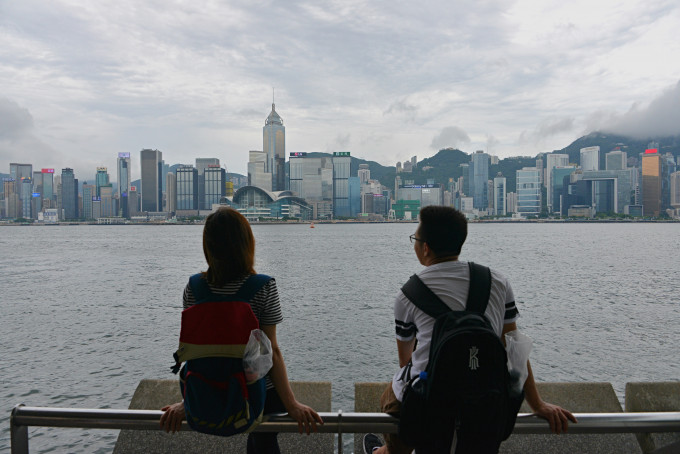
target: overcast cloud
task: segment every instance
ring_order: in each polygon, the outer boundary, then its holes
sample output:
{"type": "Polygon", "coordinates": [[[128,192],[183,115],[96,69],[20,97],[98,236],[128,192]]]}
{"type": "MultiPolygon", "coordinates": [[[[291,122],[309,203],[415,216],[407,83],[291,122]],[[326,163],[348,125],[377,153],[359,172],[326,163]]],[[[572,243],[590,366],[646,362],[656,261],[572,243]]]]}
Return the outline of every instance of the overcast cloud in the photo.
{"type": "Polygon", "coordinates": [[[78,1],[0,1],[0,172],[8,172],[9,162],[30,162],[36,167],[73,167],[80,179],[94,175],[96,166],[107,166],[113,176],[117,152],[132,152],[134,178],[138,177],[139,149],[160,148],[167,163],[193,163],[196,157],[218,157],[229,170],[245,174],[249,150],[262,148],[262,125],[271,108],[273,87],[277,109],[285,123],[287,152],[350,151],[352,155],[391,165],[417,154],[420,159],[433,155],[438,147],[455,146],[467,152],[488,148],[497,156],[530,155],[564,147],[584,133],[597,129],[645,136],[680,134],[680,5],[676,0],[520,1],[494,0],[483,2],[456,0],[413,3],[358,0],[273,2],[261,0],[213,2],[178,2],[154,0],[78,1]]]}

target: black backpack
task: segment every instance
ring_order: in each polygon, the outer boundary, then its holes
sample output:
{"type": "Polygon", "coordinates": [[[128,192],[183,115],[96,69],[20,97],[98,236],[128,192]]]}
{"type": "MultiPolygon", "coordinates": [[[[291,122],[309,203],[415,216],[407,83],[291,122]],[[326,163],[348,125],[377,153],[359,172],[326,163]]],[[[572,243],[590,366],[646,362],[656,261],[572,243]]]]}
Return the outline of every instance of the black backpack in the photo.
{"type": "Polygon", "coordinates": [[[470,262],[470,288],[465,311],[453,311],[414,274],[401,290],[407,298],[422,311],[436,319],[430,348],[428,364],[425,371],[410,381],[403,394],[399,427],[399,437],[408,445],[416,447],[428,445],[435,438],[456,430],[468,438],[503,441],[512,433],[519,408],[524,398],[524,392],[513,391],[512,385],[519,379],[510,375],[507,365],[507,354],[503,344],[484,315],[489,300],[491,285],[491,274],[489,268],[470,262]]]}

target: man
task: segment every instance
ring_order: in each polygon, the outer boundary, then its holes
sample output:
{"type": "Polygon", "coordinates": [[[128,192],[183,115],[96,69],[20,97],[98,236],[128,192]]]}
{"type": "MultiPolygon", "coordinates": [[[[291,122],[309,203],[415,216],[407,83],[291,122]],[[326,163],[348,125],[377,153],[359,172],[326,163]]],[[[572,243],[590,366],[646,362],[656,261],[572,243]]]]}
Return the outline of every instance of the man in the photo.
{"type": "MultiPolygon", "coordinates": [[[[421,280],[450,308],[457,311],[465,309],[469,286],[469,269],[467,263],[458,261],[458,257],[467,236],[467,222],[463,214],[453,208],[441,206],[427,206],[420,211],[420,223],[414,235],[410,236],[418,261],[427,268],[418,273],[421,280]]],[[[399,362],[401,369],[394,375],[391,385],[386,389],[381,398],[382,411],[398,417],[403,392],[410,379],[426,369],[435,319],[419,309],[400,291],[396,299],[394,308],[399,362]]],[[[492,282],[489,300],[485,315],[496,333],[504,342],[504,334],[516,329],[516,321],[519,316],[510,284],[504,276],[491,270],[492,282]]],[[[554,434],[566,432],[569,420],[576,422],[575,417],[568,411],[558,406],[542,401],[536,387],[530,364],[528,364],[528,375],[524,387],[526,401],[537,415],[547,419],[554,434]]],[[[385,447],[374,434],[367,434],[364,439],[364,451],[374,454],[392,454],[411,453],[414,447],[406,446],[395,434],[385,434],[385,447]]],[[[471,445],[463,447],[468,441],[458,440],[457,452],[498,452],[498,443],[478,449],[471,445]]],[[[439,443],[447,446],[441,449],[448,454],[454,431],[439,443]]]]}

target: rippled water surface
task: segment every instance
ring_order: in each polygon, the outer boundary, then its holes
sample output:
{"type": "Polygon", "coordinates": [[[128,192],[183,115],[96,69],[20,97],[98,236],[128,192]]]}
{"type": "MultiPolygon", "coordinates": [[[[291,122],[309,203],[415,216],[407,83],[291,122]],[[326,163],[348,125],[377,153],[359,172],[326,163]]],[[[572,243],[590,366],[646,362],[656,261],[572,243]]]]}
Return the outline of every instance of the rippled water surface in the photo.
{"type": "MultiPolygon", "coordinates": [[[[0,300],[3,379],[0,451],[9,450],[9,414],[14,405],[96,408],[126,408],[139,381],[145,378],[175,378],[169,371],[178,338],[182,291],[191,274],[205,269],[201,243],[202,226],[32,226],[0,228],[0,300]]],[[[622,400],[626,381],[679,380],[680,366],[677,361],[677,336],[680,317],[677,281],[680,259],[680,226],[676,224],[473,224],[461,258],[491,265],[508,276],[520,302],[520,328],[534,339],[533,368],[538,381],[610,381],[622,400]]],[[[327,380],[333,383],[333,409],[353,410],[353,383],[363,381],[388,381],[398,366],[393,330],[392,298],[409,276],[420,269],[407,236],[415,231],[416,224],[318,224],[314,230],[305,225],[253,225],[257,241],[256,270],[277,277],[285,319],[277,331],[291,380],[327,380]]],[[[112,452],[117,431],[31,428],[30,433],[31,452],[112,452]]]]}

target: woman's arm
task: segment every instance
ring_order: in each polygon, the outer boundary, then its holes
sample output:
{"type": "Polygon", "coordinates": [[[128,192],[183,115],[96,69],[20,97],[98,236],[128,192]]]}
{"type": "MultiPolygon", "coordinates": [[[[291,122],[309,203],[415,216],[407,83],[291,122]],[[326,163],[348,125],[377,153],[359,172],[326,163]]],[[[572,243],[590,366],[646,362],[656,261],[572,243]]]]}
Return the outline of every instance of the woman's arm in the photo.
{"type": "Polygon", "coordinates": [[[280,398],[290,416],[298,422],[299,430],[300,434],[304,430],[308,435],[311,430],[317,431],[316,423],[323,424],[321,417],[310,407],[302,404],[297,401],[291,388],[288,379],[287,372],[283,357],[276,338],[276,325],[262,325],[261,328],[267,336],[272,344],[273,362],[269,375],[280,398]]]}

